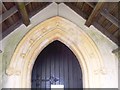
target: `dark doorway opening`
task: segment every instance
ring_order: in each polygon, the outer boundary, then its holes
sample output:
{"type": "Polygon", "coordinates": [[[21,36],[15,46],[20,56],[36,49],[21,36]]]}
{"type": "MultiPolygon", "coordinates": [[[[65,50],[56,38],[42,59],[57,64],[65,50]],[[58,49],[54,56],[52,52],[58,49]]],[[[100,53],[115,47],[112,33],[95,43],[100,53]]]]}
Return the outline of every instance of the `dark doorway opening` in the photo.
{"type": "Polygon", "coordinates": [[[32,72],[32,76],[31,83],[32,81],[31,88],[51,88],[51,85],[64,85],[64,88],[83,88],[82,79],[82,71],[78,61],[76,57],[72,51],[65,45],[59,41],[55,41],[50,44],[44,49],[42,51],[38,56],[35,62],[32,72]]]}

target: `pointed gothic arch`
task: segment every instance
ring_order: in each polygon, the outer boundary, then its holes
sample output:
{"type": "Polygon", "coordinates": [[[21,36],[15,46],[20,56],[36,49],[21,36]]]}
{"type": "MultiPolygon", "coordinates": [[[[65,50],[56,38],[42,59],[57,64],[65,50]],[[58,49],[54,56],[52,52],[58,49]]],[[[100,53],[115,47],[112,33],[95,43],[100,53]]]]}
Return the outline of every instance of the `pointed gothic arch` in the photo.
{"type": "Polygon", "coordinates": [[[90,37],[79,27],[70,21],[58,16],[56,16],[45,21],[36,26],[31,30],[27,33],[17,46],[12,58],[9,66],[6,72],[8,75],[8,82],[11,83],[11,88],[30,88],[31,86],[31,74],[34,63],[36,59],[39,54],[47,45],[56,40],[57,40],[63,43],[71,49],[71,50],[76,56],[79,62],[82,69],[83,77],[83,87],[86,88],[95,88],[99,87],[100,83],[100,79],[101,73],[104,73],[104,67],[103,63],[102,58],[99,51],[97,47],[90,37]]]}

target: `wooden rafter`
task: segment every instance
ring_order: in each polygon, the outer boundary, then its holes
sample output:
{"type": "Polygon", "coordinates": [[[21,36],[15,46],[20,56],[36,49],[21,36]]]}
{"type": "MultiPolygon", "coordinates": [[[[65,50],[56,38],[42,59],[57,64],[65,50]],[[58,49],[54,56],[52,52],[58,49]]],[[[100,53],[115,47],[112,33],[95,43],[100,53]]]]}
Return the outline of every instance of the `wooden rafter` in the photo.
{"type": "MultiPolygon", "coordinates": [[[[104,29],[106,28],[104,28],[95,21],[93,24],[93,25],[105,35],[111,39],[111,40],[117,44],[118,44],[118,40],[115,36],[111,34],[106,30],[104,29]]],[[[81,12],[81,14],[79,8],[77,11],[77,8],[71,4],[69,4],[71,3],[67,4],[70,8],[74,10],[80,15],[86,19],[88,17],[85,13],[81,12]]],[[[92,5],[91,5],[91,6],[95,7],[92,5]]]]}
{"type": "Polygon", "coordinates": [[[119,45],[119,41],[118,40],[115,36],[108,32],[106,31],[108,30],[106,30],[100,25],[96,22],[93,23],[93,24],[98,30],[99,28],[99,31],[103,33],[105,35],[111,40],[118,45],[119,45]]]}
{"type": "Polygon", "coordinates": [[[99,14],[103,7],[104,3],[105,2],[98,2],[94,8],[91,14],[85,24],[86,25],[89,27],[94,21],[97,15],[99,14]]]}
{"type": "MultiPolygon", "coordinates": [[[[9,18],[13,15],[18,12],[18,10],[16,6],[14,6],[9,10],[7,10],[2,2],[0,3],[5,12],[4,13],[0,15],[0,17],[3,17],[1,18],[0,19],[0,23],[4,22],[5,20],[9,18]]],[[[31,2],[28,2],[24,5],[27,5],[31,2]]],[[[9,21],[11,21],[10,19],[9,21]]]]}
{"type": "MultiPolygon", "coordinates": [[[[1,1],[3,11],[6,12],[7,10],[7,9],[3,3],[1,1]]],[[[8,18],[8,22],[9,22],[13,24],[15,22],[11,19],[13,18],[8,18]]],[[[5,18],[4,20],[5,15],[3,15],[3,18],[2,18],[4,22],[5,18]]],[[[1,19],[1,21],[2,21],[2,20],[1,19]]]]}
{"type": "Polygon", "coordinates": [[[0,23],[4,22],[4,21],[10,17],[18,11],[16,7],[12,7],[11,9],[6,11],[6,12],[1,15],[2,19],[1,21],[0,19],[0,23]]]}
{"type": "Polygon", "coordinates": [[[75,12],[81,16],[85,19],[89,18],[88,17],[88,15],[84,13],[78,8],[72,4],[70,3],[65,3],[65,4],[75,11],[75,12]]]}
{"type": "MultiPolygon", "coordinates": [[[[120,23],[118,19],[108,12],[108,10],[103,10],[99,13],[112,23],[119,28],[120,28],[119,23],[120,23]]],[[[95,6],[92,4],[88,2],[86,2],[90,7],[94,8],[95,6]]]]}
{"type": "Polygon", "coordinates": [[[93,4],[89,2],[84,2],[87,4],[91,7],[94,8],[95,7],[94,4],[93,4]]]}
{"type": "Polygon", "coordinates": [[[27,26],[30,24],[30,20],[25,6],[24,2],[18,2],[16,3],[19,11],[22,18],[23,23],[27,26]]]}
{"type": "Polygon", "coordinates": [[[117,18],[116,18],[112,15],[106,10],[103,10],[101,13],[102,17],[103,16],[116,26],[119,27],[118,22],[119,22],[117,18]]]}
{"type": "Polygon", "coordinates": [[[8,11],[2,2],[0,2],[1,5],[4,12],[4,13],[0,15],[0,17],[2,17],[0,21],[0,23],[4,22],[7,18],[10,23],[14,23],[12,19],[13,18],[9,18],[18,11],[16,7],[15,6],[13,7],[9,10],[8,11]]]}

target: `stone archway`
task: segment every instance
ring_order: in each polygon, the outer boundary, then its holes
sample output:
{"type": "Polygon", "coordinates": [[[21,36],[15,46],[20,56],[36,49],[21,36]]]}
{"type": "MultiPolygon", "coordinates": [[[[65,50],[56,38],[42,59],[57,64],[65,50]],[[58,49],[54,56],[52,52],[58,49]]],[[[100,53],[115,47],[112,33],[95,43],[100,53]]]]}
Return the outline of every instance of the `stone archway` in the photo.
{"type": "Polygon", "coordinates": [[[60,41],[70,48],[71,50],[76,56],[79,62],[82,69],[83,77],[83,87],[86,88],[98,88],[100,84],[100,79],[101,73],[104,73],[104,67],[100,53],[95,44],[91,39],[83,30],[73,23],[61,17],[57,16],[56,16],[41,23],[28,32],[20,42],[17,47],[14,53],[9,66],[6,72],[8,75],[8,83],[12,84],[9,86],[12,88],[30,88],[31,86],[31,72],[35,61],[40,52],[50,43],[56,40],[58,40],[60,41]]]}

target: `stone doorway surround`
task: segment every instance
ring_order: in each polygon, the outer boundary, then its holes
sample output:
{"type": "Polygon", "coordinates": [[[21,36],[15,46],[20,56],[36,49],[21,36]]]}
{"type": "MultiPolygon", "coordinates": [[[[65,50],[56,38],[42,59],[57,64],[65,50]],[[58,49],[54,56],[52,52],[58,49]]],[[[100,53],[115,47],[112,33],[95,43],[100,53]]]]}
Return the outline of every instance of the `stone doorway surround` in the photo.
{"type": "Polygon", "coordinates": [[[52,42],[56,40],[58,40],[66,45],[76,56],[82,69],[83,77],[83,87],[86,88],[98,88],[100,87],[101,73],[104,74],[105,72],[102,58],[99,51],[97,47],[90,37],[80,28],[75,24],[68,20],[58,16],[56,16],[44,21],[36,26],[26,34],[22,40],[19,43],[13,55],[9,66],[6,72],[8,76],[8,86],[9,84],[11,88],[31,88],[31,75],[33,66],[35,61],[37,57],[44,48],[52,42]]]}

